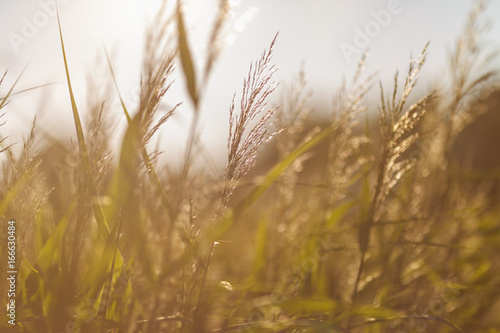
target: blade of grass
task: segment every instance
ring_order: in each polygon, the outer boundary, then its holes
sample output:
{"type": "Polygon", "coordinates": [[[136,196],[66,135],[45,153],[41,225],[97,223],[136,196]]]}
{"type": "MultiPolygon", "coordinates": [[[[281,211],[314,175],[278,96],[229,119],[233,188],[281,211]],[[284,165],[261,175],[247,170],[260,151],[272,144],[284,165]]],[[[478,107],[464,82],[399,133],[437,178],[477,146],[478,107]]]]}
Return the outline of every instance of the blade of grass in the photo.
{"type": "Polygon", "coordinates": [[[335,207],[329,215],[325,222],[325,226],[329,228],[330,228],[336,225],[347,213],[351,208],[357,205],[357,202],[354,200],[349,200],[339,204],[337,207],[335,207]]]}
{"type": "Polygon", "coordinates": [[[137,199],[134,194],[137,186],[137,179],[138,157],[141,145],[138,135],[139,122],[142,116],[139,112],[132,120],[126,131],[122,144],[118,167],[114,175],[110,189],[110,195],[113,199],[108,211],[108,220],[113,221],[117,220],[120,210],[123,221],[123,225],[128,235],[132,245],[136,246],[137,252],[141,259],[140,262],[144,269],[150,281],[154,281],[154,275],[151,260],[152,256],[149,252],[147,247],[149,243],[140,222],[139,211],[137,204],[137,199]]]}
{"type": "Polygon", "coordinates": [[[128,123],[130,125],[132,118],[131,118],[123,99],[120,91],[118,85],[114,71],[113,66],[112,68],[111,60],[104,44],[103,42],[103,48],[108,66],[108,67],[110,71],[113,82],[117,93],[120,100],[121,105],[128,123]]]}
{"type": "Polygon", "coordinates": [[[26,171],[22,176],[17,179],[17,180],[11,187],[5,195],[0,203],[0,216],[6,215],[5,214],[5,213],[10,204],[16,197],[19,192],[26,184],[31,176],[30,172],[26,171]]]}
{"type": "Polygon", "coordinates": [[[192,101],[196,110],[198,105],[198,96],[195,70],[193,64],[192,58],[187,39],[187,33],[185,28],[183,16],[181,8],[181,4],[178,0],[177,7],[178,38],[179,49],[180,53],[181,61],[187,84],[187,87],[192,101]]]}
{"type": "Polygon", "coordinates": [[[268,172],[264,178],[256,188],[252,190],[250,194],[246,197],[244,201],[237,206],[235,210],[241,213],[246,210],[266,192],[269,188],[283,173],[288,168],[289,168],[296,159],[317,145],[332,134],[335,130],[337,126],[329,126],[318,133],[309,140],[306,141],[294,150],[286,157],[280,161],[268,172]]]}
{"type": "Polygon", "coordinates": [[[253,274],[255,281],[259,283],[264,275],[264,271],[266,267],[266,263],[267,259],[266,257],[268,244],[268,222],[266,218],[262,218],[258,225],[255,242],[255,258],[253,264],[253,274]]]}
{"type": "MultiPolygon", "coordinates": [[[[23,69],[9,90],[6,96],[1,98],[0,97],[1,102],[0,105],[0,109],[1,109],[6,105],[8,98],[8,97],[12,95],[13,90],[17,84],[27,68],[29,64],[29,62],[28,62],[23,69]]],[[[5,77],[5,74],[4,75],[5,77]]],[[[3,78],[2,79],[3,81],[3,78]]]]}
{"type": "MultiPolygon", "coordinates": [[[[171,206],[163,186],[160,180],[157,172],[146,149],[146,147],[142,146],[141,153],[147,169],[149,178],[153,184],[157,193],[159,196],[162,207],[166,213],[172,224],[175,219],[175,215],[174,211],[171,206]]],[[[109,55],[104,45],[103,46],[106,58],[117,93],[128,124],[130,125],[132,121],[130,114],[124,102],[118,86],[114,72],[109,55]]]]}
{"type": "Polygon", "coordinates": [[[77,201],[75,197],[70,205],[64,215],[58,223],[54,231],[52,232],[50,237],[44,245],[37,258],[37,265],[41,271],[46,272],[49,267],[54,263],[54,258],[56,251],[61,249],[61,243],[67,226],[69,221],[70,216],[74,209],[77,201]]]}
{"type": "MultiPolygon", "coordinates": [[[[56,6],[57,18],[61,45],[68,87],[72,108],[75,125],[79,146],[79,150],[83,165],[83,169],[85,177],[92,181],[90,176],[91,166],[84,134],[82,125],[76,103],[73,92],[67,60],[62,31],[58,9],[57,4],[56,6]]],[[[109,229],[99,198],[95,196],[96,203],[94,206],[94,214],[98,223],[101,236],[106,240],[109,233],[109,229]]],[[[93,191],[93,184],[91,184],[91,188],[93,191]]]]}
{"type": "Polygon", "coordinates": [[[92,286],[88,294],[89,299],[97,299],[98,295],[102,289],[106,281],[106,277],[114,272],[108,270],[112,262],[116,257],[116,252],[118,248],[117,236],[119,232],[121,223],[116,223],[107,240],[100,259],[97,268],[93,281],[92,286]]]}
{"type": "MultiPolygon", "coordinates": [[[[61,84],[60,82],[53,82],[51,83],[41,84],[36,86],[24,89],[14,92],[10,93],[10,96],[14,96],[22,94],[26,92],[27,92],[45,87],[54,85],[61,84]]],[[[0,100],[3,100],[9,97],[9,95],[7,95],[3,97],[0,97],[0,100]]]]}
{"type": "Polygon", "coordinates": [[[90,163],[82,125],[76,103],[73,92],[68,66],[65,48],[63,38],[62,31],[59,14],[58,10],[56,6],[58,24],[60,39],[64,62],[68,88],[71,102],[76,131],[81,155],[84,166],[84,171],[89,172],[90,170],[90,163]]]}

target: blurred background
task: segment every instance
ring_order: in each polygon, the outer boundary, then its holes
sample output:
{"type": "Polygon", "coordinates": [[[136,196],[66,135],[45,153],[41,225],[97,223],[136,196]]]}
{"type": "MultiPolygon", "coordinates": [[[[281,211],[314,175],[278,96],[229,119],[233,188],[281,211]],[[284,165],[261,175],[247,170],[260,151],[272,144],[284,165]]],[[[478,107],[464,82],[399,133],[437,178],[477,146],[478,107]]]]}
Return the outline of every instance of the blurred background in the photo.
{"type": "MultiPolygon", "coordinates": [[[[201,104],[201,121],[202,139],[212,159],[219,165],[225,163],[228,113],[233,93],[239,92],[251,62],[259,56],[279,31],[279,35],[274,55],[274,63],[280,68],[276,79],[289,84],[302,67],[305,71],[317,117],[325,116],[331,108],[334,95],[344,76],[350,78],[362,53],[369,49],[368,72],[376,72],[383,83],[390,85],[395,71],[406,72],[410,53],[416,56],[427,42],[431,41],[428,61],[422,74],[421,91],[429,91],[436,77],[445,77],[447,55],[463,25],[471,3],[467,0],[399,0],[309,1],[287,0],[248,0],[231,2],[233,12],[226,29],[226,44],[211,76],[201,104]]],[[[16,87],[15,92],[36,88],[13,96],[3,119],[6,123],[0,129],[2,136],[9,136],[9,143],[18,142],[27,134],[35,114],[40,130],[54,137],[75,136],[54,7],[53,0],[3,0],[0,5],[0,72],[9,71],[0,89],[0,96],[4,96],[25,67],[25,71],[16,87]]],[[[128,107],[133,111],[139,100],[139,87],[144,30],[159,6],[160,0],[58,0],[61,21],[71,75],[80,112],[85,113],[87,78],[102,86],[110,79],[104,59],[103,44],[110,53],[121,92],[128,107]]],[[[158,140],[172,162],[180,158],[189,127],[193,112],[181,76],[177,71],[175,83],[165,98],[165,111],[179,102],[185,102],[162,129],[158,140]]],[[[219,0],[190,0],[184,2],[191,49],[199,72],[206,55],[206,47],[219,0]]],[[[492,26],[487,47],[498,47],[500,32],[500,1],[491,1],[487,11],[492,26]]],[[[115,139],[119,140],[125,120],[120,106],[113,97],[112,103],[116,118],[115,139]]],[[[380,93],[376,86],[372,91],[372,97],[380,93]]],[[[277,105],[280,92],[273,96],[277,105]]]]}

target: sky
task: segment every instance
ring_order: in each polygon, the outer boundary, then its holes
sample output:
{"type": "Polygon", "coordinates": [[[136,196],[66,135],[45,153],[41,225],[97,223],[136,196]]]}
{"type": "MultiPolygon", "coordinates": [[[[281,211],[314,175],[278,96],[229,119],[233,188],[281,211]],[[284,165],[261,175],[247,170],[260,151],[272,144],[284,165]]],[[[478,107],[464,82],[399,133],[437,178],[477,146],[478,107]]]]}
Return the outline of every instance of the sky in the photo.
{"type": "MultiPolygon", "coordinates": [[[[397,68],[403,73],[407,69],[410,53],[417,56],[426,43],[430,42],[428,61],[424,68],[421,89],[430,89],[436,78],[442,77],[446,69],[446,57],[462,27],[471,3],[467,0],[248,0],[236,1],[232,0],[234,10],[226,28],[226,45],[213,71],[201,104],[201,122],[202,140],[215,161],[224,160],[227,135],[229,107],[234,93],[239,93],[251,62],[258,58],[279,31],[273,61],[279,69],[276,78],[285,87],[303,67],[312,97],[311,103],[323,115],[331,109],[334,94],[344,76],[348,78],[353,74],[358,59],[365,50],[369,50],[368,71],[379,73],[378,79],[389,85],[397,68]]],[[[0,97],[4,95],[25,67],[25,71],[14,91],[49,85],[12,96],[3,119],[7,123],[0,128],[0,133],[14,143],[28,134],[29,128],[35,114],[40,129],[55,136],[75,137],[54,8],[54,0],[0,0],[0,73],[9,71],[0,89],[0,97]]],[[[109,72],[97,70],[96,59],[103,57],[103,43],[113,55],[113,63],[122,95],[130,109],[137,105],[144,30],[160,0],[57,0],[71,75],[78,105],[85,119],[85,90],[89,76],[99,85],[109,79],[109,72]]],[[[190,44],[198,71],[205,57],[208,37],[219,0],[185,0],[184,4],[190,44]]],[[[187,102],[182,105],[161,131],[157,139],[160,146],[172,160],[180,159],[193,112],[191,105],[187,102]]],[[[500,44],[500,0],[492,0],[485,15],[493,24],[487,39],[487,45],[498,48],[500,44]]],[[[188,100],[182,77],[176,71],[176,82],[165,98],[165,110],[171,105],[188,100]]],[[[119,124],[115,132],[116,143],[120,138],[125,119],[118,105],[114,104],[113,111],[119,124]]],[[[277,103],[281,94],[278,90],[272,103],[277,103]]]]}

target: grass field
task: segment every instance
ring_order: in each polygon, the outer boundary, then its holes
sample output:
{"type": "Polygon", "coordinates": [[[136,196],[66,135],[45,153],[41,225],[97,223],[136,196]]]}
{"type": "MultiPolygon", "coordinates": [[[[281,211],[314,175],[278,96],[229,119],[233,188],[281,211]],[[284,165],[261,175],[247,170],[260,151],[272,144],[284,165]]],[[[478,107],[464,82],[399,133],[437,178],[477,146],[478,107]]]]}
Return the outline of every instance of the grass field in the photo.
{"type": "MultiPolygon", "coordinates": [[[[74,97],[64,41],[64,27],[59,27],[69,98],[67,110],[73,114],[75,135],[66,141],[50,139],[41,134],[35,120],[19,151],[9,145],[8,134],[2,131],[1,144],[2,175],[0,188],[1,244],[0,300],[10,306],[0,318],[0,332],[354,332],[500,332],[500,136],[498,75],[493,65],[495,53],[484,47],[484,3],[476,1],[449,55],[449,80],[418,96],[414,91],[427,57],[433,56],[427,44],[410,62],[407,69],[395,74],[393,87],[384,86],[366,69],[369,57],[361,57],[357,71],[339,88],[328,121],[312,127],[307,73],[300,72],[294,81],[277,84],[272,56],[280,35],[269,34],[269,47],[252,63],[241,87],[235,87],[234,101],[228,101],[229,118],[220,121],[229,126],[226,167],[215,174],[200,165],[204,147],[200,139],[198,120],[208,78],[217,61],[230,4],[222,0],[211,34],[203,72],[196,70],[181,5],[169,15],[160,10],[146,36],[139,107],[131,109],[122,101],[121,108],[128,123],[119,147],[112,148],[110,130],[119,120],[109,116],[110,99],[121,96],[114,74],[112,60],[107,56],[107,87],[95,87],[83,113],[74,97]],[[176,105],[168,112],[158,112],[163,97],[169,93],[174,71],[183,76],[194,115],[180,168],[172,167],[152,144],[163,124],[176,112],[176,105]],[[374,90],[380,93],[379,100],[368,100],[365,95],[374,90]],[[281,100],[275,108],[270,101],[281,100]]],[[[13,95],[15,84],[0,101],[0,113],[9,112],[8,101],[24,95],[13,95]]]]}

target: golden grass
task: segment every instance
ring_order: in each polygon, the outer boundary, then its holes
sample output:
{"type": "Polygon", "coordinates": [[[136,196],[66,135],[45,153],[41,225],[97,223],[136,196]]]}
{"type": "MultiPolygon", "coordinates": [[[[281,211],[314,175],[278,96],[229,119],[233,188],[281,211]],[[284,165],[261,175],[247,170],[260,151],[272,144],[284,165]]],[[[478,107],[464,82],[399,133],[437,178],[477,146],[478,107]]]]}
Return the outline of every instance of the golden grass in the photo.
{"type": "MultiPolygon", "coordinates": [[[[201,145],[197,124],[208,77],[219,56],[229,3],[222,0],[210,37],[203,76],[196,72],[180,2],[171,16],[160,11],[147,33],[139,107],[130,111],[121,96],[109,55],[105,52],[110,85],[89,104],[90,125],[83,124],[73,92],[61,25],[59,31],[77,143],[71,151],[67,142],[50,142],[50,147],[39,144],[36,121],[18,156],[2,137],[0,152],[5,155],[0,192],[0,215],[4,221],[14,217],[18,222],[17,326],[7,326],[6,316],[1,317],[2,332],[421,332],[499,332],[500,285],[498,255],[500,241],[498,193],[489,189],[500,186],[496,170],[482,170],[473,178],[464,178],[447,163],[454,140],[481,112],[484,99],[474,99],[481,91],[494,89],[495,69],[477,67],[482,59],[493,59],[481,49],[483,2],[476,3],[450,57],[451,87],[437,87],[408,105],[428,53],[428,44],[416,59],[412,59],[402,84],[397,72],[391,94],[381,85],[376,122],[367,114],[366,95],[374,86],[375,76],[364,72],[369,57],[363,55],[351,81],[339,88],[329,121],[320,128],[308,128],[312,108],[303,71],[283,94],[279,108],[268,105],[279,84],[273,81],[277,69],[272,63],[273,48],[279,41],[277,34],[244,79],[239,102],[229,101],[229,128],[226,166],[217,176],[193,167],[201,145]],[[175,69],[184,76],[194,115],[180,172],[160,163],[149,143],[176,111],[177,106],[160,116],[157,111],[172,84],[175,69]],[[110,157],[109,87],[114,86],[128,124],[116,159],[110,157]],[[263,149],[275,143],[278,159],[254,180],[252,176],[263,149]],[[173,35],[167,34],[169,24],[175,27],[173,35]]],[[[8,110],[8,100],[14,97],[14,85],[0,103],[0,111],[8,110]]],[[[0,280],[0,299],[6,300],[7,283],[0,280]]],[[[7,257],[3,239],[0,256],[7,257]]]]}

